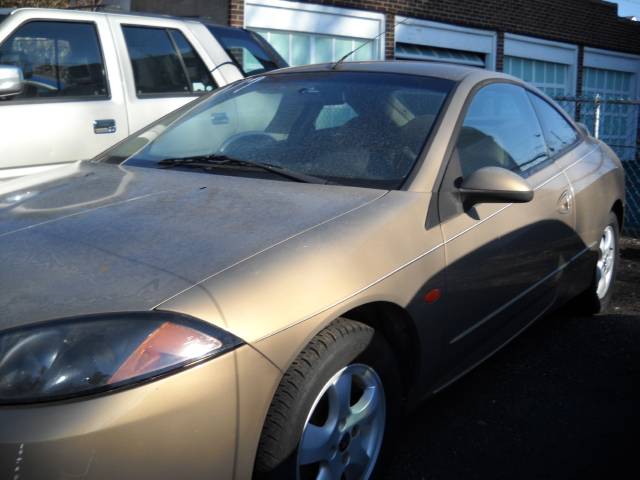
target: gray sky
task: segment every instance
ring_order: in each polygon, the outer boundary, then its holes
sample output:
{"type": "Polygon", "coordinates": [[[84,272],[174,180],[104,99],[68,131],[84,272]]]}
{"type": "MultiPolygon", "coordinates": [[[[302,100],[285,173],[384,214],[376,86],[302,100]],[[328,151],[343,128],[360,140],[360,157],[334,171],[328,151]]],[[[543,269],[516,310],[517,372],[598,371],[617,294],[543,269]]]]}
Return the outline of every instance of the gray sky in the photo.
{"type": "Polygon", "coordinates": [[[635,16],[640,17],[640,0],[607,0],[613,3],[619,3],[619,16],[635,16]]]}

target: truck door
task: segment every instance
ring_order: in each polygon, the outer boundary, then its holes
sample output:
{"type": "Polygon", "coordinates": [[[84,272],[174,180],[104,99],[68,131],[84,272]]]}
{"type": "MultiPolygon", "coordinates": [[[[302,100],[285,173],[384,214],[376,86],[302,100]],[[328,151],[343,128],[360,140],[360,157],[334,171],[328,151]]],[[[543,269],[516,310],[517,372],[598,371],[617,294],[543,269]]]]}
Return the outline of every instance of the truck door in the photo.
{"type": "MultiPolygon", "coordinates": [[[[199,44],[198,40],[184,22],[170,19],[112,15],[110,19],[114,36],[121,54],[120,63],[125,79],[127,94],[129,122],[133,132],[223,84],[220,76],[216,82],[212,72],[215,68],[215,63],[199,44]]],[[[220,52],[229,63],[223,50],[219,48],[220,52]]]]}
{"type": "Polygon", "coordinates": [[[47,12],[47,18],[33,16],[37,12],[25,11],[11,16],[4,21],[0,33],[0,64],[21,67],[25,81],[21,94],[0,99],[0,131],[3,139],[0,157],[0,178],[7,178],[42,170],[61,163],[91,158],[128,135],[129,130],[121,82],[117,66],[117,57],[105,17],[75,12],[65,16],[65,12],[47,12]]]}

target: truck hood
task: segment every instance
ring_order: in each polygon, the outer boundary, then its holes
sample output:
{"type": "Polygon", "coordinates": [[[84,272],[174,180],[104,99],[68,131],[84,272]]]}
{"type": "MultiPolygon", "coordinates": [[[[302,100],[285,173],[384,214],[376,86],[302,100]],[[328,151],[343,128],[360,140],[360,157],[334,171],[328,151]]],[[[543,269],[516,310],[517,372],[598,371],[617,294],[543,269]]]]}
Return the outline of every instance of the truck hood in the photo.
{"type": "Polygon", "coordinates": [[[175,170],[164,170],[82,162],[52,170],[45,173],[0,184],[0,325],[0,329],[47,319],[102,312],[152,309],[166,299],[209,277],[298,234],[380,198],[385,192],[368,189],[326,186],[175,170]]]}

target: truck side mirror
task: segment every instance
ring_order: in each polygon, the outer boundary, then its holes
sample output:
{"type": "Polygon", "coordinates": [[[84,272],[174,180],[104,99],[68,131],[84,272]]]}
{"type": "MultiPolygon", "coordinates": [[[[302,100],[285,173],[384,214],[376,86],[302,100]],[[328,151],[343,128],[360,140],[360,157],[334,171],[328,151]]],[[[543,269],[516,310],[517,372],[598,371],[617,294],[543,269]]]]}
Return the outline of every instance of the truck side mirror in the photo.
{"type": "Polygon", "coordinates": [[[9,65],[0,65],[0,98],[18,95],[22,93],[24,82],[22,70],[18,67],[9,65]]]}

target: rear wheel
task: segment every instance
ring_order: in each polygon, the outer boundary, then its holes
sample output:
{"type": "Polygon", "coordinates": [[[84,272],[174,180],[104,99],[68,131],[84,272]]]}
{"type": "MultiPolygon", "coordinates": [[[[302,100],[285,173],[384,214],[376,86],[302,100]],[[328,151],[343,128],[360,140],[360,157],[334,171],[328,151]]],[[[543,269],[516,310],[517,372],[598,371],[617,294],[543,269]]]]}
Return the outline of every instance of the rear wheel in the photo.
{"type": "Polygon", "coordinates": [[[299,355],[285,374],[275,395],[266,419],[256,459],[256,476],[260,478],[337,480],[366,479],[373,475],[380,463],[383,440],[397,411],[399,388],[394,359],[386,342],[369,327],[361,323],[340,318],[318,334],[299,355]]]}
{"type": "Polygon", "coordinates": [[[611,212],[608,223],[604,229],[598,244],[598,259],[596,263],[594,275],[592,283],[590,287],[579,299],[578,304],[585,313],[594,314],[602,312],[606,310],[611,300],[618,265],[619,255],[619,231],[620,229],[618,219],[615,213],[611,212]]]}

